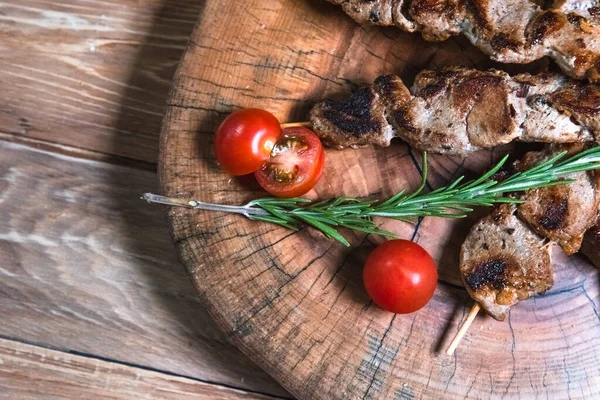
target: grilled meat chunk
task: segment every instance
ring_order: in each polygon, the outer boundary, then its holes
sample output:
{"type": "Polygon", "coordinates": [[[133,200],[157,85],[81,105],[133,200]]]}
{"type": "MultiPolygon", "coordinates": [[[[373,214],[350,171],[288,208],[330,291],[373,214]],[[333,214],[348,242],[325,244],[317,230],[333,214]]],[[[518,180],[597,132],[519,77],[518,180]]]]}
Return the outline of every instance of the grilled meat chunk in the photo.
{"type": "Polygon", "coordinates": [[[581,247],[580,252],[588,258],[592,263],[592,264],[598,268],[600,268],[600,218],[595,223],[585,234],[581,247]]]}
{"type": "Polygon", "coordinates": [[[319,135],[324,144],[334,148],[353,147],[371,144],[375,144],[385,147],[389,146],[391,140],[395,133],[385,115],[385,110],[380,94],[373,88],[365,87],[359,89],[347,100],[338,102],[330,100],[326,100],[319,104],[319,107],[313,109],[311,116],[312,127],[319,135]]]}
{"type": "Polygon", "coordinates": [[[392,137],[400,137],[414,147],[434,153],[450,155],[465,155],[470,152],[507,143],[513,140],[561,143],[581,142],[592,140],[600,141],[600,85],[576,81],[557,74],[522,74],[512,77],[504,72],[495,70],[481,71],[451,66],[438,72],[427,70],[419,73],[410,92],[397,76],[381,76],[373,86],[361,88],[346,100],[340,101],[327,100],[316,105],[311,112],[310,119],[315,131],[327,145],[338,148],[375,144],[388,146],[392,137]]]}
{"type": "Polygon", "coordinates": [[[360,1],[344,0],[327,0],[332,3],[341,6],[345,13],[359,23],[369,23],[382,26],[397,26],[406,31],[413,32],[419,28],[412,18],[407,12],[408,2],[395,0],[364,0],[360,1]]]}
{"type": "MultiPolygon", "coordinates": [[[[549,246],[544,245],[543,240],[557,241],[568,255],[578,251],[583,242],[582,251],[600,268],[600,221],[598,210],[600,203],[600,179],[596,170],[567,175],[574,182],[558,186],[528,190],[518,198],[523,201],[518,206],[505,204],[495,209],[492,214],[480,220],[473,228],[462,246],[460,267],[464,283],[471,296],[477,301],[496,319],[503,319],[508,309],[518,301],[536,294],[543,293],[551,287],[553,282],[550,264],[549,246]]],[[[548,145],[541,151],[527,153],[523,158],[510,166],[508,170],[497,173],[499,179],[505,179],[507,175],[532,168],[565,150],[569,157],[588,148],[588,143],[566,145],[548,145]]]]}
{"type": "MultiPolygon", "coordinates": [[[[572,173],[565,178],[573,179],[573,183],[565,185],[529,190],[522,195],[523,202],[518,209],[518,216],[527,223],[530,228],[540,235],[559,244],[566,254],[570,255],[579,251],[585,232],[594,225],[600,203],[600,177],[596,171],[572,173]]],[[[517,165],[518,170],[530,169],[562,151],[567,150],[572,154],[580,152],[585,149],[585,144],[576,144],[572,145],[555,145],[549,146],[543,151],[527,153],[517,165]]]]}
{"type": "Polygon", "coordinates": [[[568,15],[571,14],[582,16],[589,20],[593,23],[596,24],[600,23],[600,0],[554,0],[551,8],[568,15]]]}
{"type": "Polygon", "coordinates": [[[511,306],[536,294],[543,294],[552,287],[554,280],[549,247],[543,245],[544,239],[535,233],[515,215],[516,206],[508,204],[504,204],[494,210],[492,214],[480,220],[471,230],[461,248],[460,263],[461,276],[469,295],[475,300],[494,318],[500,321],[504,320],[511,306]]]}
{"type": "Polygon", "coordinates": [[[414,130],[406,130],[405,125],[391,123],[397,128],[398,135],[415,147],[443,154],[463,154],[480,149],[510,142],[520,135],[517,108],[524,109],[523,105],[510,101],[510,78],[506,73],[499,71],[489,71],[485,72],[455,68],[443,70],[439,73],[424,70],[417,78],[413,87],[415,97],[404,114],[404,120],[418,128],[414,130]]]}
{"type": "Polygon", "coordinates": [[[345,12],[359,23],[369,23],[388,26],[395,25],[409,32],[420,31],[426,40],[437,41],[462,33],[475,45],[494,60],[506,63],[528,63],[546,56],[552,57],[568,75],[577,78],[600,79],[600,24],[596,24],[600,11],[597,0],[556,0],[550,9],[544,10],[535,1],[521,0],[328,0],[333,3],[341,5],[345,12]]]}

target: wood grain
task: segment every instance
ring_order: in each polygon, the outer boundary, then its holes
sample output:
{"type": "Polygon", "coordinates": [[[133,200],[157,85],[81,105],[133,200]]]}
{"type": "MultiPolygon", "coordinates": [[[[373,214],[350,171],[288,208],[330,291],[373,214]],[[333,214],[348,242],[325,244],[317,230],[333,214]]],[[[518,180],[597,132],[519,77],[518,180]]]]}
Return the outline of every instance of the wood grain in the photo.
{"type": "MultiPolygon", "coordinates": [[[[422,244],[438,260],[441,282],[432,301],[420,312],[405,316],[388,314],[370,303],[362,287],[360,272],[367,253],[382,239],[345,232],[353,244],[348,250],[308,228],[295,232],[234,216],[170,208],[168,215],[176,244],[199,293],[212,315],[238,345],[300,399],[383,398],[591,398],[600,395],[600,332],[598,271],[579,257],[566,258],[558,249],[554,254],[557,283],[549,294],[518,305],[505,324],[479,317],[453,358],[438,354],[453,335],[471,303],[458,278],[458,249],[476,216],[462,222],[427,218],[415,225],[389,221],[385,227],[422,244]]],[[[458,64],[481,68],[492,65],[476,50],[459,40],[430,44],[415,36],[393,30],[357,26],[338,10],[316,0],[248,0],[242,5],[231,1],[228,13],[222,13],[223,1],[208,1],[176,76],[163,127],[159,173],[164,194],[235,205],[263,193],[246,180],[232,179],[217,167],[212,150],[212,133],[228,112],[240,107],[268,108],[283,121],[303,120],[312,103],[328,96],[344,94],[356,83],[371,82],[378,74],[397,72],[409,83],[421,68],[458,64]]],[[[419,156],[399,141],[387,149],[366,149],[328,152],[325,175],[309,197],[327,198],[336,195],[385,196],[404,188],[414,188],[420,179],[419,156]]],[[[464,160],[433,156],[429,184],[435,188],[460,174],[479,173],[506,148],[476,154],[464,160]]],[[[506,66],[509,71],[544,69],[544,62],[528,66],[506,66]]]]}
{"type": "Polygon", "coordinates": [[[81,398],[96,398],[101,394],[102,399],[208,399],[212,400],[255,399],[260,400],[275,399],[275,397],[254,394],[176,376],[168,375],[134,367],[121,365],[98,359],[93,359],[29,345],[0,339],[0,391],[2,399],[21,399],[58,398],[62,399],[81,398]]]}
{"type": "MultiPolygon", "coordinates": [[[[155,175],[94,163],[81,162],[68,157],[51,157],[52,170],[25,179],[29,170],[36,170],[41,153],[31,153],[19,146],[0,150],[0,208],[7,217],[0,220],[0,258],[2,335],[92,356],[102,357],[260,392],[290,396],[231,345],[228,339],[214,324],[193,293],[187,277],[182,272],[166,236],[158,210],[149,208],[147,212],[137,212],[139,192],[156,189],[155,175]],[[77,189],[65,187],[84,165],[77,189]],[[29,198],[30,211],[23,208],[22,198],[29,198]],[[12,157],[4,156],[8,149],[18,149],[12,157]],[[86,198],[85,204],[77,204],[80,193],[86,198]],[[103,325],[111,337],[104,339],[103,325]],[[17,158],[28,153],[27,162],[17,158]]],[[[0,1],[0,83],[0,139],[51,152],[154,171],[158,147],[158,133],[171,78],[204,2],[195,0],[126,0],[84,1],[23,0],[18,2],[0,1]]]]}
{"type": "Polygon", "coordinates": [[[192,378],[275,395],[288,396],[276,383],[237,350],[206,313],[177,259],[159,208],[148,205],[139,200],[140,194],[156,188],[156,177],[153,173],[54,154],[0,141],[0,223],[0,313],[2,317],[0,336],[85,355],[96,356],[192,378]]]}
{"type": "Polygon", "coordinates": [[[204,2],[195,0],[105,0],[101,2],[84,1],[21,0],[17,1],[0,1],[0,75],[0,132],[20,137],[73,146],[111,156],[115,155],[136,160],[156,162],[159,128],[171,79],[198,15],[203,10],[204,2]]]}

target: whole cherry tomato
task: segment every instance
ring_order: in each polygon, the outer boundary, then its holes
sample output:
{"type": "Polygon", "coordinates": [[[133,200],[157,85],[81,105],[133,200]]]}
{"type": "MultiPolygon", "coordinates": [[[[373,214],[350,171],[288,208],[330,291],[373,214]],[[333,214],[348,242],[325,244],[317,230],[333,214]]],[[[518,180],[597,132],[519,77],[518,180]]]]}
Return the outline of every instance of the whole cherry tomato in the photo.
{"type": "Polygon", "coordinates": [[[367,258],[363,272],[363,279],[366,290],[373,301],[382,308],[393,313],[404,314],[411,313],[418,310],[427,304],[432,297],[436,288],[438,276],[436,264],[430,255],[419,244],[406,240],[390,240],[378,246],[367,258]]]}
{"type": "Polygon", "coordinates": [[[270,158],[262,168],[254,173],[259,183],[266,191],[275,196],[288,198],[300,196],[308,192],[315,186],[321,175],[324,167],[325,153],[320,140],[313,132],[306,128],[301,127],[285,128],[273,149],[270,158]]]}
{"type": "Polygon", "coordinates": [[[232,175],[244,175],[252,173],[261,168],[269,157],[274,145],[281,133],[280,123],[274,115],[265,110],[257,109],[243,109],[234,112],[225,119],[216,132],[215,141],[215,147],[217,159],[220,165],[232,175]]]}

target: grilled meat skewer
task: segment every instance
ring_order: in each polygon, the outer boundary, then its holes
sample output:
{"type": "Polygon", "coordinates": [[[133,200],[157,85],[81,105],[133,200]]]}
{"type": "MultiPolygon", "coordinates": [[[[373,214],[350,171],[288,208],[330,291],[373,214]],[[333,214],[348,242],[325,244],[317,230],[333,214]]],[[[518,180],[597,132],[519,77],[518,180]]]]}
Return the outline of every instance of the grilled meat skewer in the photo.
{"type": "MultiPolygon", "coordinates": [[[[572,173],[567,177],[574,181],[569,184],[551,187],[528,190],[521,197],[523,203],[519,205],[517,212],[519,218],[525,222],[536,233],[547,239],[558,243],[566,254],[570,255],[579,251],[585,233],[594,225],[600,204],[600,174],[596,171],[572,173]]],[[[586,144],[579,143],[568,145],[549,145],[543,151],[527,153],[516,165],[516,170],[525,170],[530,169],[562,151],[567,150],[572,155],[586,149],[586,144]]]]}
{"type": "Polygon", "coordinates": [[[461,248],[460,267],[462,278],[469,295],[482,306],[485,311],[497,320],[503,321],[511,306],[536,294],[542,294],[552,287],[554,280],[549,247],[544,245],[544,239],[535,233],[515,215],[516,209],[514,205],[505,204],[497,208],[488,216],[480,220],[471,230],[461,248]]]}
{"type": "Polygon", "coordinates": [[[600,218],[586,233],[583,240],[581,247],[580,252],[588,258],[592,263],[592,264],[598,268],[600,268],[600,218]]]}
{"type": "Polygon", "coordinates": [[[410,92],[397,75],[380,76],[373,86],[360,88],[344,101],[326,100],[316,105],[311,112],[310,119],[313,128],[326,145],[337,148],[352,147],[374,144],[387,147],[393,137],[400,137],[414,147],[433,153],[462,156],[480,149],[492,147],[514,141],[564,143],[591,141],[600,141],[600,85],[570,79],[561,75],[547,73],[536,75],[522,74],[511,77],[507,73],[495,70],[481,71],[451,66],[438,72],[427,70],[419,73],[410,92]]]}
{"type": "Polygon", "coordinates": [[[550,9],[545,10],[532,1],[522,0],[327,0],[332,3],[340,5],[347,14],[358,22],[397,27],[409,32],[420,31],[425,39],[431,41],[440,41],[462,33],[477,47],[494,60],[506,63],[528,63],[546,56],[553,58],[566,74],[576,78],[600,79],[600,25],[596,24],[600,11],[598,1],[556,0],[550,9]]]}
{"type": "MultiPolygon", "coordinates": [[[[578,251],[585,233],[586,242],[583,248],[590,257],[600,260],[600,252],[589,245],[595,241],[600,244],[600,236],[588,231],[595,223],[600,203],[600,181],[596,172],[575,172],[567,177],[574,182],[565,185],[529,190],[519,197],[523,201],[518,207],[514,205],[503,205],[497,208],[488,216],[480,220],[471,230],[461,248],[460,270],[467,291],[494,319],[503,320],[511,306],[536,294],[542,294],[552,286],[553,280],[549,249],[545,241],[557,241],[568,255],[578,251]]],[[[562,151],[566,150],[573,154],[586,149],[585,144],[569,145],[549,145],[543,151],[527,153],[515,166],[516,170],[529,169],[562,151]]]]}

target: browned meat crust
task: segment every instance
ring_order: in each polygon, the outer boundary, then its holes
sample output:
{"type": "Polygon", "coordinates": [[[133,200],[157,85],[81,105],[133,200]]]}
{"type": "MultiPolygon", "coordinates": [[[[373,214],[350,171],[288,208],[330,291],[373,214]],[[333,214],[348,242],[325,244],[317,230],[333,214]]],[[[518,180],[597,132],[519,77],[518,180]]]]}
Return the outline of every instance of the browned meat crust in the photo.
{"type": "Polygon", "coordinates": [[[536,294],[542,294],[551,288],[554,282],[549,246],[544,246],[544,239],[535,233],[515,215],[516,206],[504,204],[494,210],[492,214],[480,220],[471,230],[461,248],[460,263],[461,276],[469,295],[481,305],[484,310],[497,320],[504,320],[511,306],[536,294]]]}
{"type": "Polygon", "coordinates": [[[572,14],[581,16],[593,21],[595,23],[600,22],[600,0],[554,0],[551,8],[559,11],[565,14],[572,14]]]}
{"type": "Polygon", "coordinates": [[[546,11],[533,1],[521,0],[327,0],[333,3],[341,5],[345,12],[359,23],[369,23],[388,26],[395,25],[409,32],[420,31],[426,40],[437,41],[462,33],[476,46],[496,61],[508,63],[528,63],[546,56],[552,57],[568,75],[577,78],[600,79],[600,6],[596,0],[556,0],[546,11]]]}
{"type": "MultiPolygon", "coordinates": [[[[558,242],[567,254],[573,254],[580,249],[600,268],[600,225],[597,221],[600,202],[600,180],[596,171],[570,174],[566,176],[574,182],[564,185],[527,191],[519,197],[523,202],[518,205],[504,205],[495,209],[490,216],[484,218],[476,224],[463,244],[461,254],[461,273],[468,291],[495,319],[502,319],[510,307],[516,303],[515,299],[521,300],[548,290],[553,285],[548,248],[542,241],[546,240],[558,242]],[[507,279],[504,274],[509,274],[514,280],[507,279]],[[519,276],[518,270],[527,271],[519,276]],[[487,279],[487,285],[481,284],[487,279]],[[497,283],[508,283],[504,286],[497,283]],[[493,275],[501,272],[500,276],[493,275]]],[[[550,145],[541,151],[527,153],[521,160],[511,165],[505,174],[496,174],[502,176],[529,169],[566,150],[570,156],[589,148],[589,144],[574,144],[570,145],[550,145]]]]}
{"type": "Polygon", "coordinates": [[[600,85],[576,81],[557,74],[522,74],[512,77],[504,72],[495,70],[483,71],[454,67],[438,71],[427,71],[420,72],[410,92],[397,75],[379,77],[372,87],[361,88],[345,101],[326,100],[313,108],[310,117],[314,130],[329,146],[340,148],[373,144],[387,146],[393,137],[398,136],[416,148],[434,153],[453,155],[464,155],[470,152],[507,143],[513,140],[560,143],[581,142],[591,140],[600,141],[600,85]]]}
{"type": "MultiPolygon", "coordinates": [[[[597,172],[580,172],[571,174],[565,177],[574,180],[571,184],[531,190],[527,191],[522,197],[523,202],[518,209],[518,216],[528,224],[535,232],[544,237],[559,244],[568,256],[579,251],[585,232],[594,225],[600,202],[600,178],[597,172]]],[[[548,146],[544,151],[527,153],[517,166],[517,170],[525,170],[537,165],[562,151],[567,150],[572,154],[585,150],[586,144],[576,144],[574,145],[564,145],[548,146]]]]}
{"type": "Polygon", "coordinates": [[[585,256],[598,268],[600,268],[600,218],[586,233],[584,237],[580,251],[585,256]]]}
{"type": "Polygon", "coordinates": [[[348,146],[358,146],[370,144],[376,144],[382,146],[388,146],[393,134],[390,126],[385,117],[385,110],[381,103],[378,93],[372,88],[364,88],[357,90],[349,99],[339,102],[326,100],[319,104],[319,108],[314,110],[315,116],[312,122],[313,129],[320,134],[321,140],[327,145],[331,147],[344,148],[339,143],[344,143],[348,146]]]}

